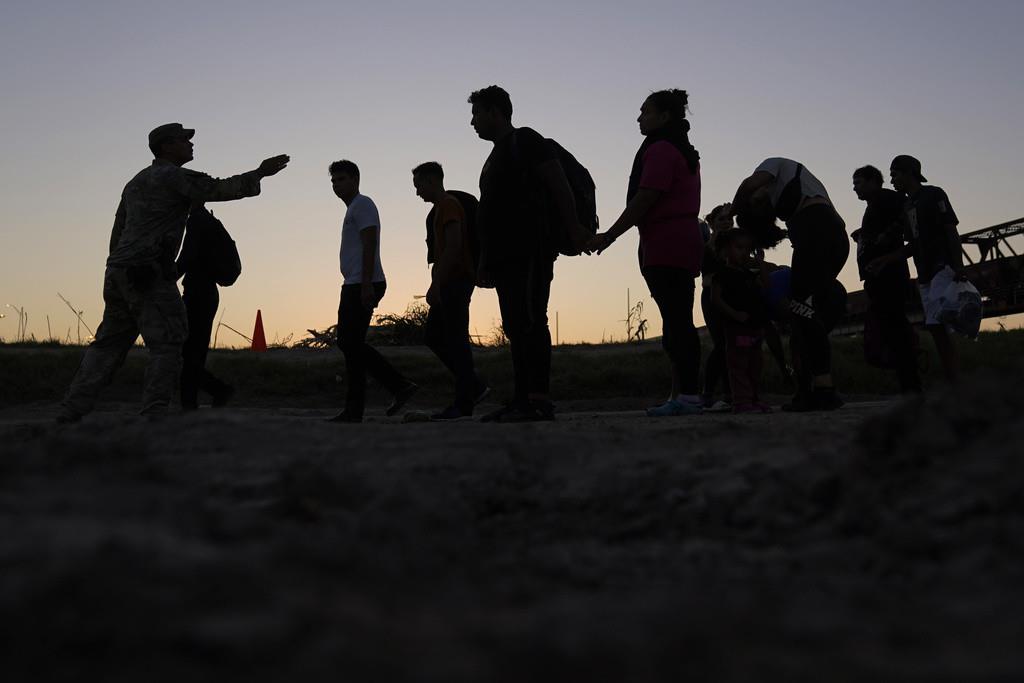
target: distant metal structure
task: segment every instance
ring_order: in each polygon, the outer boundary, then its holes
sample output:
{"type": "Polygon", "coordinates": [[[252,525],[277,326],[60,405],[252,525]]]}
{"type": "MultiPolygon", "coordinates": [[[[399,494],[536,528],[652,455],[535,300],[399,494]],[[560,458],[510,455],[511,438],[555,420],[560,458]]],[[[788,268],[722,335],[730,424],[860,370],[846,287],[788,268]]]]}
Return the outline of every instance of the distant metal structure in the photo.
{"type": "MultiPolygon", "coordinates": [[[[983,314],[985,318],[999,317],[1024,312],[1024,252],[1024,244],[1018,243],[1016,250],[1010,240],[1024,237],[1024,217],[961,235],[961,246],[965,262],[965,273],[970,281],[978,289],[983,301],[983,314]]],[[[833,335],[857,334],[862,332],[868,305],[867,295],[862,291],[849,292],[847,304],[847,315],[834,331],[833,335]]],[[[912,280],[913,291],[908,293],[907,310],[910,321],[920,323],[923,319],[920,301],[916,291],[916,280],[912,280]]]]}
{"type": "Polygon", "coordinates": [[[1011,245],[1011,239],[1024,235],[1024,217],[1015,220],[961,235],[962,250],[967,263],[965,270],[969,280],[977,287],[982,297],[985,318],[997,317],[1024,312],[1024,257],[1011,245]],[[975,259],[967,248],[968,244],[975,247],[979,253],[975,259]]]}

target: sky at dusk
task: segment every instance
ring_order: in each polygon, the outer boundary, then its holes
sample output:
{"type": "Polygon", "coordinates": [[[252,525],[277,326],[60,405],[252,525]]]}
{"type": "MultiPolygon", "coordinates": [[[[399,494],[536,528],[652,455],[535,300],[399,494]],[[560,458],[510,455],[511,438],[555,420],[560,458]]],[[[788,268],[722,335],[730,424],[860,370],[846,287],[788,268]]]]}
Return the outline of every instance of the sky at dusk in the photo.
{"type": "MultiPolygon", "coordinates": [[[[921,159],[925,176],[947,191],[965,232],[1023,216],[1024,142],[1021,132],[1024,1],[826,2],[556,2],[189,2],[69,2],[5,0],[0,11],[0,105],[5,141],[0,170],[0,302],[27,309],[30,334],[64,336],[76,323],[57,291],[75,303],[94,330],[101,317],[103,269],[114,212],[124,183],[151,161],[145,136],[157,124],[177,121],[196,129],[194,168],[220,177],[253,169],[266,157],[286,152],[293,158],[288,170],[263,182],[262,196],[211,207],[237,241],[244,265],[240,281],[220,293],[225,322],[250,335],[257,308],[261,308],[269,340],[334,323],[339,289],[338,250],[344,205],[332,194],[326,167],[334,159],[349,158],[361,167],[363,193],[376,200],[382,219],[382,259],[389,287],[380,312],[400,312],[428,287],[423,221],[427,208],[413,193],[410,168],[426,160],[442,162],[449,187],[477,192],[480,168],[491,147],[470,129],[469,92],[496,82],[512,93],[515,125],[532,127],[566,146],[596,177],[600,221],[608,227],[622,210],[630,163],[641,140],[635,118],[647,93],[675,86],[690,91],[692,141],[702,154],[703,213],[731,198],[738,183],[766,156],[786,156],[801,161],[824,182],[851,231],[864,211],[849,187],[852,169],[870,162],[886,171],[893,155],[906,152],[921,159]]],[[[558,312],[561,342],[623,337],[627,290],[644,301],[653,334],[661,325],[637,267],[635,230],[600,257],[560,258],[552,291],[550,318],[558,312]]],[[[493,290],[477,290],[470,328],[486,337],[499,319],[493,290]]],[[[16,313],[1,307],[0,336],[10,341],[17,330],[16,313]]],[[[840,277],[849,290],[860,288],[852,258],[840,277]]],[[[769,253],[771,261],[789,263],[786,246],[769,253]]],[[[244,342],[222,330],[220,344],[244,342]]]]}

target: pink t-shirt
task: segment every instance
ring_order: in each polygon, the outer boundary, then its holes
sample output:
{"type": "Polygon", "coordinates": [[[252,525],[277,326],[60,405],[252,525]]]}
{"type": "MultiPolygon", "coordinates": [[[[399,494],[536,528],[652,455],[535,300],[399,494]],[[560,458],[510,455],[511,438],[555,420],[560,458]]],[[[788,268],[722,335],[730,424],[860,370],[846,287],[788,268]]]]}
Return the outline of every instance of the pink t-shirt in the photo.
{"type": "Polygon", "coordinates": [[[696,277],[699,273],[704,249],[704,244],[699,226],[700,194],[701,183],[699,170],[691,172],[686,160],[680,151],[668,141],[657,141],[644,152],[642,172],[639,187],[660,191],[661,195],[639,226],[641,268],[648,266],[668,266],[685,268],[696,277]]]}

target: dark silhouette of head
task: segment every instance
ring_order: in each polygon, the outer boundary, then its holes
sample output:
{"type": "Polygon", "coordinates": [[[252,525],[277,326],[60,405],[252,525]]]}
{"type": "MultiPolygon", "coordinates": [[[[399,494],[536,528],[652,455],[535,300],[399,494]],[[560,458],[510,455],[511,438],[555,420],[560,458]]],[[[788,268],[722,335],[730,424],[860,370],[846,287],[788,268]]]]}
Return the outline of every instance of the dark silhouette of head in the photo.
{"type": "Polygon", "coordinates": [[[445,191],[443,181],[444,177],[443,168],[438,162],[431,161],[420,164],[412,170],[414,187],[418,196],[428,203],[436,203],[443,196],[445,191]]]}
{"type": "MultiPolygon", "coordinates": [[[[678,126],[685,122],[688,104],[688,94],[685,90],[677,89],[669,89],[652,92],[645,100],[641,108],[641,112],[637,120],[640,126],[640,131],[645,136],[674,124],[678,126]]],[[[684,126],[689,129],[688,123],[684,126]]]]}
{"type": "Polygon", "coordinates": [[[481,139],[495,141],[512,128],[511,122],[513,110],[510,94],[498,85],[492,85],[470,93],[468,100],[472,107],[472,114],[471,125],[481,139]]]}
{"type": "Polygon", "coordinates": [[[356,164],[348,160],[339,160],[330,164],[329,169],[332,185],[335,194],[347,204],[358,195],[359,191],[360,172],[356,164]]]}
{"type": "Polygon", "coordinates": [[[755,246],[754,236],[744,229],[730,229],[722,232],[716,240],[715,247],[716,254],[732,266],[739,268],[747,268],[752,266],[755,261],[753,254],[755,246]]]}
{"type": "Polygon", "coordinates": [[[731,204],[725,203],[714,207],[704,219],[714,234],[734,227],[733,218],[730,211],[731,204]]]}
{"type": "Polygon", "coordinates": [[[890,164],[890,178],[893,186],[897,191],[908,194],[912,194],[920,188],[921,184],[928,181],[922,174],[920,161],[909,155],[897,155],[890,164]]]}
{"type": "Polygon", "coordinates": [[[880,170],[871,165],[866,165],[855,170],[852,177],[853,185],[853,189],[858,198],[863,201],[870,201],[879,196],[884,183],[883,175],[880,170]]]}
{"type": "Polygon", "coordinates": [[[155,159],[168,161],[176,165],[181,166],[193,160],[193,144],[191,140],[195,133],[195,129],[186,129],[181,123],[171,123],[158,126],[149,133],[148,140],[148,146],[155,159]]]}
{"type": "Polygon", "coordinates": [[[750,202],[738,209],[736,215],[736,220],[738,227],[746,231],[751,237],[755,245],[763,249],[775,248],[786,236],[786,231],[780,228],[777,223],[774,211],[769,202],[757,201],[750,202]]]}

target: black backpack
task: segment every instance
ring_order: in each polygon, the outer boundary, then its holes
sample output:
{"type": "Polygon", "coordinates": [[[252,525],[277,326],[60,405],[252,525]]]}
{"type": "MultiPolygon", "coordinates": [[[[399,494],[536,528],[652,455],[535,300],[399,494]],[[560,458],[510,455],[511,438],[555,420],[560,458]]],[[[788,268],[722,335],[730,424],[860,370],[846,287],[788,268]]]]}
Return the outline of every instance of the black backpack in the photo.
{"type": "Polygon", "coordinates": [[[239,252],[235,243],[220,220],[202,206],[193,210],[188,219],[185,243],[179,263],[179,272],[195,271],[213,279],[219,286],[230,286],[236,282],[242,270],[239,252]]]}
{"type": "MultiPolygon", "coordinates": [[[[465,214],[466,226],[466,233],[469,241],[474,267],[479,267],[481,248],[481,242],[476,223],[478,207],[478,200],[474,195],[460,190],[446,190],[447,194],[452,195],[461,205],[465,214]]],[[[426,218],[426,230],[427,262],[433,264],[436,259],[434,239],[434,220],[437,209],[432,207],[426,218]]]]}
{"type": "MultiPolygon", "coordinates": [[[[596,208],[596,186],[590,172],[567,150],[554,139],[545,139],[555,150],[575,200],[576,211],[579,222],[591,235],[596,234],[599,228],[599,221],[596,208]]],[[[561,255],[572,256],[581,254],[574,246],[564,226],[556,219],[558,212],[547,197],[547,211],[553,231],[553,246],[561,255]]],[[[513,137],[513,150],[517,142],[513,137]]]]}

